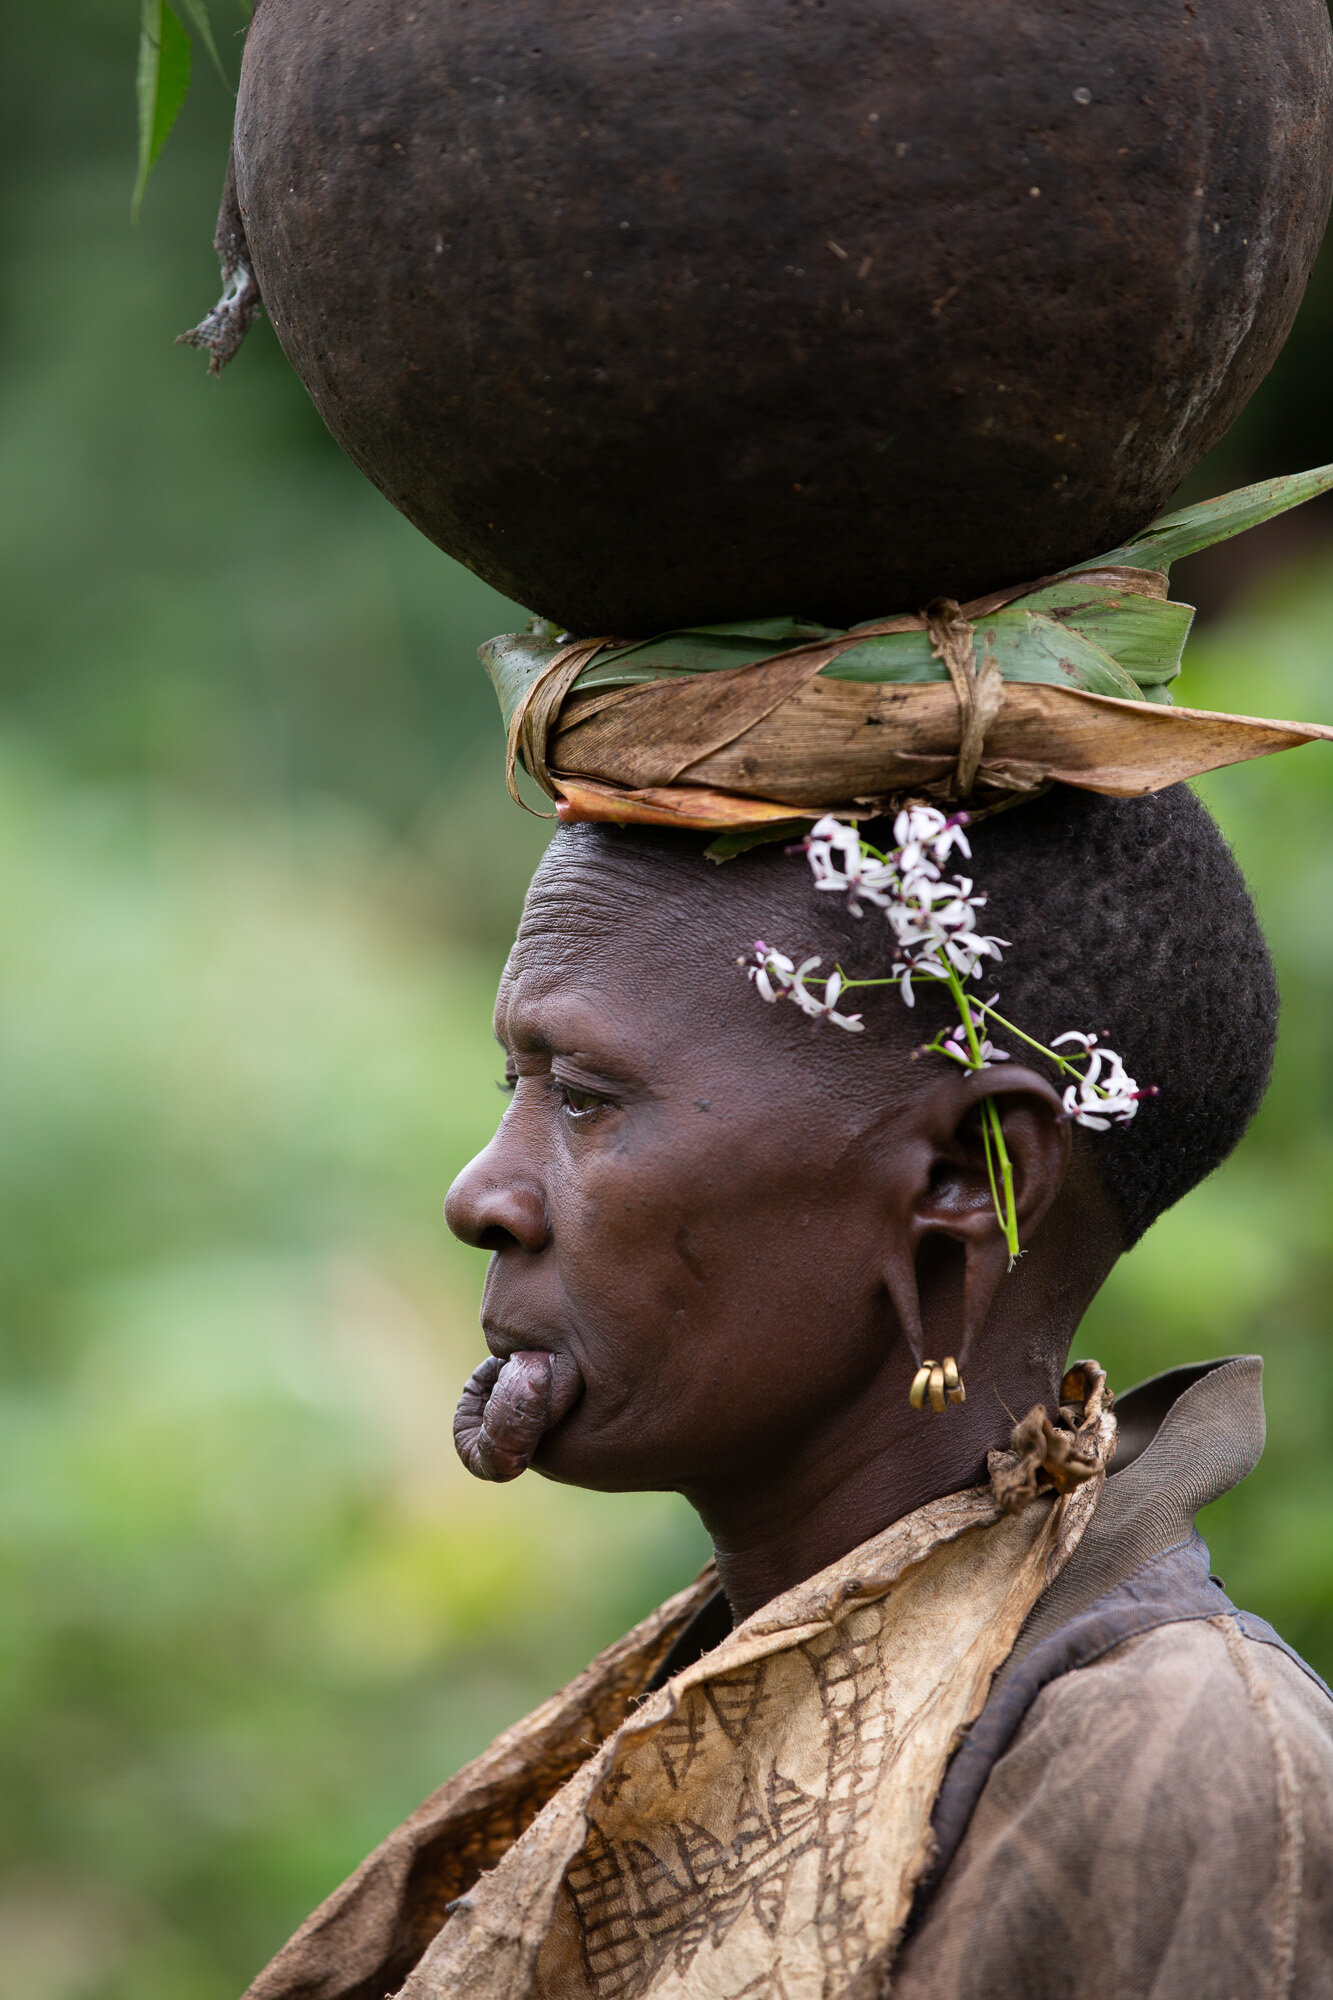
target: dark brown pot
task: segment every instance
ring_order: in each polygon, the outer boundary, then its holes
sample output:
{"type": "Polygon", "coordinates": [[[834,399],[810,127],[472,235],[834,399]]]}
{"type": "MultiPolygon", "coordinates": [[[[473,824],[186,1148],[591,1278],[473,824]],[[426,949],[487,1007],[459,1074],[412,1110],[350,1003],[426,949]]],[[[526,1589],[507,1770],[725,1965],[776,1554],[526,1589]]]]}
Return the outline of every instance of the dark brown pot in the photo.
{"type": "Polygon", "coordinates": [[[1147,522],[1240,409],[1275,358],[1299,302],[1329,209],[1331,45],[1323,0],[491,0],[262,0],[246,51],[236,130],[237,187],[254,266],[279,337],[332,431],[363,470],[426,535],[511,597],[578,632],[628,633],[784,611],[845,624],[949,594],[963,599],[1097,554],[1147,522]]]}

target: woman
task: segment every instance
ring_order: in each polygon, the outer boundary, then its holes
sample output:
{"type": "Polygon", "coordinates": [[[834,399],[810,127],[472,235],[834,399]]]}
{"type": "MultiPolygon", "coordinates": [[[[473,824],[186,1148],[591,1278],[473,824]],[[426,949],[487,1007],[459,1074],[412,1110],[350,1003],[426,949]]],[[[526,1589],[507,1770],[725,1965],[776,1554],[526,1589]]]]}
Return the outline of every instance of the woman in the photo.
{"type": "Polygon", "coordinates": [[[493,1142],[456,1180],[445,1211],[456,1234],[492,1255],[482,1315],[490,1354],[460,1405],[460,1449],[489,1477],[522,1470],[603,1490],[672,1489],[687,1495],[712,1535],[717,1564],[425,1803],[311,1919],[251,1988],[251,2000],[681,1996],[760,2000],[1176,1997],[1333,1992],[1333,1699],[1307,1668],[1212,1580],[1193,1514],[1251,1470],[1263,1443],[1258,1360],[1246,1357],[1164,1375],[1111,1405],[1096,1364],[1065,1365],[1081,1316],[1122,1251],[1232,1150],[1264,1095],[1277,1023],[1272,970],[1246,890],[1217,829],[1185,790],[1116,802],[1061,789],[966,829],[942,818],[752,851],[716,868],[694,836],[576,825],[558,833],[533,883],[496,1007],[514,1097],[493,1142]],[[966,1015],[902,916],[913,882],[929,913],[961,898],[966,1015]],[[987,1009],[993,974],[1009,1033],[987,1009]]]}

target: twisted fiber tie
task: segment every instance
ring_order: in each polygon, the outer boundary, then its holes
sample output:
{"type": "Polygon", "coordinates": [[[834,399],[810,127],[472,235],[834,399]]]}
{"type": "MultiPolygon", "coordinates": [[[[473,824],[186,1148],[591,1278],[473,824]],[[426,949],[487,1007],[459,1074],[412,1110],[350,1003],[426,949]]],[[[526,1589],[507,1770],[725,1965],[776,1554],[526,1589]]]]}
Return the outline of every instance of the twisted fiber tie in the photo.
{"type": "Polygon", "coordinates": [[[960,739],[953,789],[956,799],[964,799],[972,792],[982,757],[987,729],[1003,703],[1004,684],[995,656],[987,650],[978,663],[975,650],[975,629],[955,600],[941,597],[928,606],[922,614],[930,638],[933,654],[943,662],[955,692],[959,706],[960,739]]]}

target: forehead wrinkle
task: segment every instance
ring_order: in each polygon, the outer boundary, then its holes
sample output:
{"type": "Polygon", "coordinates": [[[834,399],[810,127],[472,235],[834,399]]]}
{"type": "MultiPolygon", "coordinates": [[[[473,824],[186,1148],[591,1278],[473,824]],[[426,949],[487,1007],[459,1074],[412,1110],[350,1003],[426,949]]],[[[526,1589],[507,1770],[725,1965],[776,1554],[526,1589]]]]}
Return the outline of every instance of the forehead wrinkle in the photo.
{"type": "MultiPolygon", "coordinates": [[[[892,935],[879,913],[869,905],[859,918],[849,912],[843,899],[817,891],[804,858],[776,842],[757,847],[719,866],[703,857],[701,839],[692,846],[680,835],[630,829],[581,826],[562,829],[549,848],[528,895],[533,929],[559,926],[563,935],[586,922],[592,937],[622,939],[635,930],[648,948],[670,939],[678,964],[692,957],[704,966],[730,966],[738,952],[748,953],[757,936],[798,959],[818,953],[829,970],[838,961],[852,977],[888,975],[894,954],[892,935]]],[[[900,1004],[890,1015],[898,1041],[915,1042],[913,1016],[900,1004]]]]}
{"type": "Polygon", "coordinates": [[[720,866],[704,857],[701,840],[650,831],[586,825],[562,829],[551,842],[530,888],[522,933],[530,912],[535,925],[550,921],[541,906],[573,905],[573,921],[589,923],[594,933],[619,933],[633,916],[653,918],[641,928],[650,944],[667,931],[675,938],[717,939],[728,959],[756,923],[815,932],[825,929],[828,911],[821,907],[806,867],[777,847],[762,849],[720,866]]]}
{"type": "Polygon", "coordinates": [[[611,908],[603,883],[589,872],[581,883],[572,883],[559,879],[553,882],[536,877],[529,889],[517,935],[519,946],[554,937],[557,941],[568,939],[573,931],[596,937],[612,936],[624,911],[611,908]]]}
{"type": "Polygon", "coordinates": [[[622,927],[629,909],[642,910],[647,903],[662,911],[659,920],[644,928],[645,942],[652,943],[665,932],[683,946],[688,940],[700,958],[721,951],[721,964],[750,949],[757,936],[798,959],[818,953],[828,967],[840,960],[848,972],[869,975],[887,974],[893,955],[892,938],[873,910],[854,918],[841,899],[818,892],[803,857],[788,853],[786,843],[765,843],[719,866],[703,855],[703,839],[642,829],[580,826],[562,829],[549,848],[532,888],[554,894],[577,893],[595,910],[594,926],[622,927]]]}
{"type": "MultiPolygon", "coordinates": [[[[590,956],[604,960],[614,950],[625,963],[657,957],[664,939],[670,937],[678,955],[691,926],[689,902],[673,885],[645,883],[642,872],[613,860],[609,866],[591,864],[581,856],[567,862],[558,853],[552,861],[543,861],[529,889],[509,968],[515,972],[542,967],[588,966],[590,956]]],[[[706,969],[699,953],[699,971],[706,969]]]]}

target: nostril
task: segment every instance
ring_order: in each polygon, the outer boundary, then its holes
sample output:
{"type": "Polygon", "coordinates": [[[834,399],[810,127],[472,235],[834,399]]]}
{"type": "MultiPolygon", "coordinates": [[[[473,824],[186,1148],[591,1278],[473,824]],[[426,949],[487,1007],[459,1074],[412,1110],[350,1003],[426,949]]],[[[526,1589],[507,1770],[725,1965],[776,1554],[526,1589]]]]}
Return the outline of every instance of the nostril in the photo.
{"type": "Polygon", "coordinates": [[[497,1252],[518,1247],[518,1240],[510,1231],[499,1225],[491,1225],[479,1232],[473,1239],[475,1246],[491,1252],[497,1252]]]}

